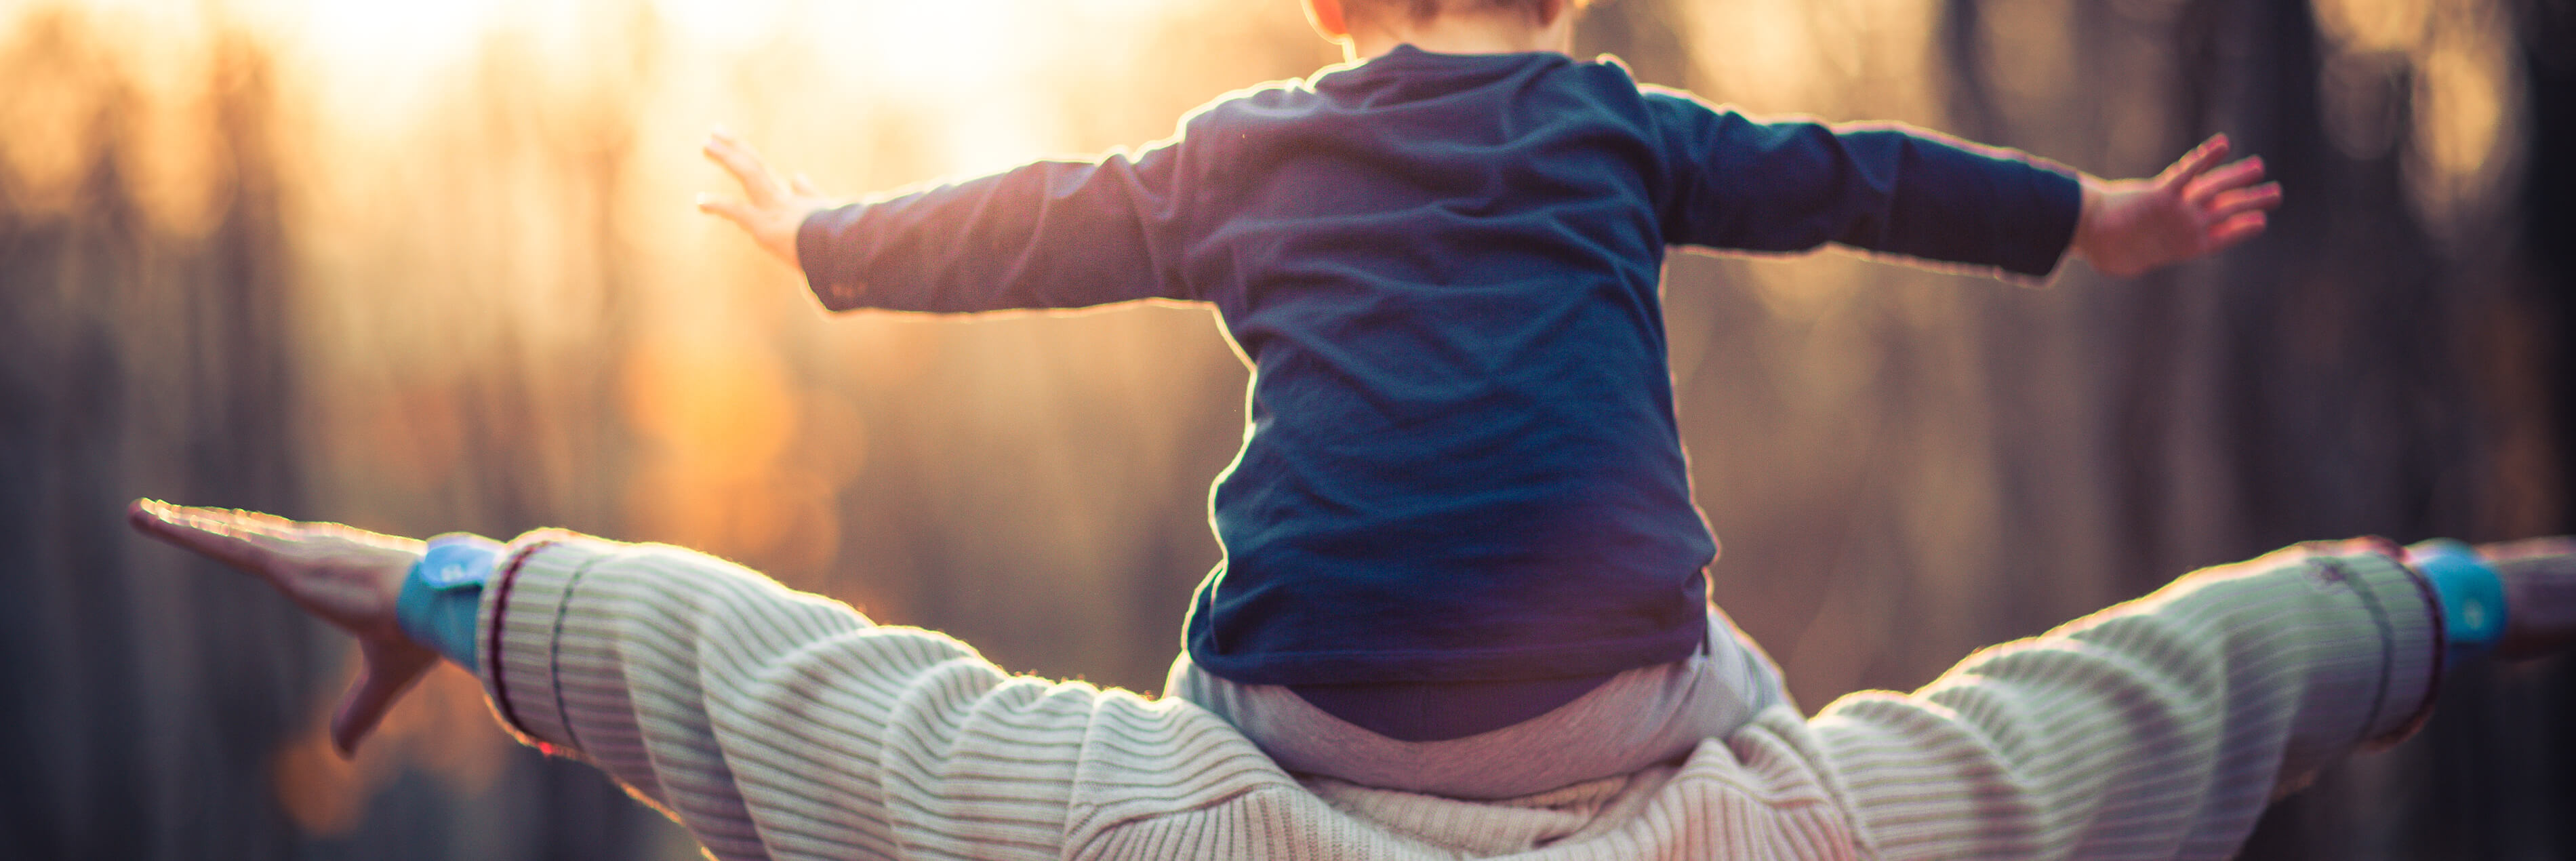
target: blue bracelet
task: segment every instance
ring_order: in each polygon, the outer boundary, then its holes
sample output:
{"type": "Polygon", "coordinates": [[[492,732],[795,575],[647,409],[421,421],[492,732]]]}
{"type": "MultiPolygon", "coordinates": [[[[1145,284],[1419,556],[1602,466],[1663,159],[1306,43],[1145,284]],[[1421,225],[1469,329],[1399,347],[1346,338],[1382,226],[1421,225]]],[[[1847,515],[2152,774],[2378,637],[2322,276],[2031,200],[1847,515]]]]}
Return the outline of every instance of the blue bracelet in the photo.
{"type": "Polygon", "coordinates": [[[2509,615],[2501,578],[2469,545],[2455,540],[2436,539],[2407,547],[2407,561],[2431,583],[2442,607],[2449,663],[2452,667],[2489,653],[2504,635],[2509,615]]]}
{"type": "Polygon", "coordinates": [[[405,635],[469,669],[476,667],[477,643],[475,635],[482,588],[492,575],[504,545],[489,538],[466,533],[449,533],[429,539],[426,555],[408,573],[397,602],[397,620],[405,635]]]}

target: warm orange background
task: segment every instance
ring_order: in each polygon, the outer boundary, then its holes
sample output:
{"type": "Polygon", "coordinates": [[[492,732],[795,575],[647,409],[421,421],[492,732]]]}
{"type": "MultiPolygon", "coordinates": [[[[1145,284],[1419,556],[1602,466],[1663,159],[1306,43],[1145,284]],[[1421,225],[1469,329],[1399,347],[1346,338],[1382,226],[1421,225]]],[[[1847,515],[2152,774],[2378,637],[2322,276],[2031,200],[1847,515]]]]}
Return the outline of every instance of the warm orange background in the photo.
{"type": "MultiPolygon", "coordinates": [[[[462,673],[440,672],[354,764],[330,756],[319,730],[349,661],[341,643],[247,583],[118,532],[125,497],[250,506],[413,534],[555,525],[709,549],[893,621],[948,629],[1011,669],[1152,689],[1173,652],[1186,593],[1218,555],[1205,524],[1205,487],[1239,442],[1245,374],[1205,310],[1156,307],[966,319],[820,312],[795,275],[689,204],[725,181],[694,149],[709,126],[732,128],[785,168],[852,195],[1163,137],[1186,109],[1240,85],[1305,74],[1339,55],[1307,33],[1292,0],[411,0],[0,3],[0,497],[0,721],[0,783],[27,800],[0,815],[0,857],[681,857],[690,844],[587,773],[509,744],[462,673]]],[[[1695,484],[1727,551],[1714,573],[1719,600],[1780,659],[1809,709],[1858,687],[1920,685],[1974,646],[2031,633],[2205,565],[2299,538],[2368,533],[2496,538],[2568,529],[2562,316],[2572,277],[2547,251],[2572,240],[2532,216],[2542,71],[2576,52],[2548,35],[2549,3],[2504,0],[1614,0],[1589,13],[1581,44],[1624,56],[1642,77],[1762,111],[1910,121],[2118,176],[2147,174],[2211,131],[2266,156],[2290,195],[2271,235],[2222,259],[2122,283],[2070,266],[2041,290],[1828,254],[1782,261],[1677,256],[1666,271],[1674,368],[1695,484]]],[[[2250,855],[2336,857],[2576,853],[2570,670],[2551,664],[2456,680],[2429,736],[2346,768],[2272,817],[2250,855]]]]}

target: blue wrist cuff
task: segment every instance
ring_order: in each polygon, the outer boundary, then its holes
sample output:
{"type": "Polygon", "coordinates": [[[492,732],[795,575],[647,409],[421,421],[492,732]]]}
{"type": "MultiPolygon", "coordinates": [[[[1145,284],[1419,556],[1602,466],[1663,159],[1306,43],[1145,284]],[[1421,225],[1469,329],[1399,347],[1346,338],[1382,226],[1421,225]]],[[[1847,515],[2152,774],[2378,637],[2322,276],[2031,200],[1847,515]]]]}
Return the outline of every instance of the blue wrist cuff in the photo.
{"type": "Polygon", "coordinates": [[[468,669],[474,668],[477,655],[476,629],[482,588],[492,575],[504,545],[491,539],[466,533],[449,533],[429,539],[426,555],[408,573],[397,602],[397,621],[406,635],[468,669]]]}
{"type": "Polygon", "coordinates": [[[2431,583],[2442,608],[2448,662],[2452,667],[2490,652],[2505,633],[2508,611],[2502,581],[2495,571],[2467,545],[2456,540],[2436,539],[2407,547],[2407,561],[2431,583]]]}

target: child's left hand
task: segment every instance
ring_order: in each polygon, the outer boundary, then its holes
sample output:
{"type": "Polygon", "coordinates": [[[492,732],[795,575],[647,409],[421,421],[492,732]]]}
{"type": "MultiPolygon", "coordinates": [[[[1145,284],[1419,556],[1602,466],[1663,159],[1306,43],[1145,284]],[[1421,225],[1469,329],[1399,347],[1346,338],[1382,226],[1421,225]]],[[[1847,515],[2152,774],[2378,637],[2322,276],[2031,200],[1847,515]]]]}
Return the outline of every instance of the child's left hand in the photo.
{"type": "Polygon", "coordinates": [[[779,181],[754,149],[721,129],[712,132],[703,146],[703,153],[733,176],[743,186],[744,199],[733,199],[702,193],[697,200],[698,210],[726,218],[748,233],[757,244],[790,266],[801,268],[796,244],[798,230],[807,215],[837,204],[800,174],[791,184],[779,181]]]}
{"type": "Polygon", "coordinates": [[[2154,178],[2108,181],[2085,174],[2083,206],[2072,249],[2103,274],[2126,277],[2216,253],[2260,234],[2267,225],[2265,211],[2278,207],[2283,195],[2277,183],[2261,181],[2264,170],[2259,156],[2216,167],[2231,150],[2224,134],[2210,138],[2154,178]]]}

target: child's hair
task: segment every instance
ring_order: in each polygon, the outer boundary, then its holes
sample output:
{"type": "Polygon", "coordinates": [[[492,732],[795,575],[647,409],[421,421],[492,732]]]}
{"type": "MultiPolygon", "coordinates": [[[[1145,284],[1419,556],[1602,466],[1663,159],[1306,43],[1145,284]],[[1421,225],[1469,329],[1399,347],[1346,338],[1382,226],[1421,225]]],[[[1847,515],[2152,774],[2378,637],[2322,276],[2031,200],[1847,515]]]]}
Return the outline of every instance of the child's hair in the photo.
{"type": "MultiPolygon", "coordinates": [[[[1403,14],[1416,22],[1428,19],[1450,10],[1508,9],[1521,8],[1535,11],[1544,0],[1345,0],[1344,5],[1353,18],[1369,18],[1392,14],[1403,14]]],[[[1591,0],[1568,0],[1570,8],[1579,10],[1590,5],[1591,0]]]]}

